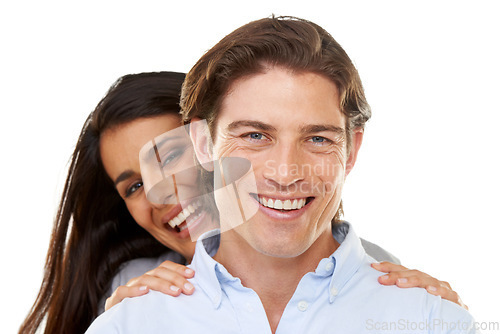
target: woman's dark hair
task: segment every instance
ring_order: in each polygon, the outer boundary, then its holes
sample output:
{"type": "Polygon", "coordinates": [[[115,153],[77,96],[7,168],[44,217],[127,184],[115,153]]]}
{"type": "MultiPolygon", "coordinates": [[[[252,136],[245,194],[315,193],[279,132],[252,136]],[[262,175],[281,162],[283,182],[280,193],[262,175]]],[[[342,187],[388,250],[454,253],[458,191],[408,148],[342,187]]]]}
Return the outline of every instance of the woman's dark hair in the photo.
{"type": "Polygon", "coordinates": [[[97,316],[99,304],[110,288],[112,278],[117,272],[121,264],[134,258],[158,256],[167,249],[135,222],[102,166],[99,148],[100,137],[105,130],[140,118],[179,112],[179,101],[181,86],[186,74],[173,72],[156,72],[126,75],[117,80],[87,119],[83,127],[73,154],[53,229],[45,265],[44,276],[37,299],[20,329],[20,333],[35,333],[46,317],[45,333],[83,333],[97,316]]]}

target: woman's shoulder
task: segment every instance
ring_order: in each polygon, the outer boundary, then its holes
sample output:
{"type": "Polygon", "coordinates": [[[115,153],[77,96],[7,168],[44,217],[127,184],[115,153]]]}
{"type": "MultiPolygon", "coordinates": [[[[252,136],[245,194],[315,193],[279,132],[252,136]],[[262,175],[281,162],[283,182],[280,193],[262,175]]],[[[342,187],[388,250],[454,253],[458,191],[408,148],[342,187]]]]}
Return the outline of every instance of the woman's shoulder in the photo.
{"type": "Polygon", "coordinates": [[[110,288],[106,294],[100,301],[98,310],[99,314],[103,313],[106,299],[120,286],[127,284],[130,279],[138,277],[155,268],[165,261],[171,261],[176,263],[185,264],[185,259],[180,254],[171,250],[169,250],[157,257],[139,258],[128,261],[122,264],[118,272],[113,278],[110,288]]]}
{"type": "Polygon", "coordinates": [[[376,260],[380,262],[384,261],[388,261],[397,264],[401,264],[399,259],[395,256],[378,245],[364,239],[360,238],[361,242],[362,245],[368,255],[372,257],[376,260]]]}
{"type": "Polygon", "coordinates": [[[185,260],[180,254],[174,251],[170,250],[157,257],[145,258],[139,258],[131,260],[122,264],[118,273],[114,277],[112,283],[112,291],[114,291],[117,287],[121,285],[125,285],[130,279],[140,276],[149,271],[157,267],[162,263],[167,260],[172,262],[184,264],[185,260]]]}

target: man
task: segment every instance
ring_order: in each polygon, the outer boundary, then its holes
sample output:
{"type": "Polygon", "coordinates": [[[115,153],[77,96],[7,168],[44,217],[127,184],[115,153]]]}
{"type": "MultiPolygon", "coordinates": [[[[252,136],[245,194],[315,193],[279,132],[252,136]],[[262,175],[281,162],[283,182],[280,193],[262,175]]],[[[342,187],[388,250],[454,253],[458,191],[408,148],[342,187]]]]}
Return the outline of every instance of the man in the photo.
{"type": "Polygon", "coordinates": [[[191,132],[197,157],[204,166],[210,161],[240,158],[251,162],[255,186],[244,177],[235,182],[234,202],[215,187],[215,199],[220,212],[221,234],[218,250],[213,237],[198,242],[192,265],[196,270],[194,295],[171,298],[152,291],[146,296],[125,301],[99,318],[90,329],[90,333],[166,332],[263,333],[351,333],[388,331],[393,332],[471,332],[472,317],[457,305],[426,293],[423,289],[404,290],[379,285],[375,278],[380,274],[370,267],[370,262],[351,226],[341,220],[341,194],[344,181],[354,165],[363,137],[363,127],[371,115],[357,71],[340,45],[322,28],[310,22],[292,18],[268,18],[247,24],[228,35],[202,57],[186,77],[181,103],[185,122],[207,120],[209,134],[192,122],[191,132]],[[240,212],[242,222],[233,226],[234,212],[240,212]]]}

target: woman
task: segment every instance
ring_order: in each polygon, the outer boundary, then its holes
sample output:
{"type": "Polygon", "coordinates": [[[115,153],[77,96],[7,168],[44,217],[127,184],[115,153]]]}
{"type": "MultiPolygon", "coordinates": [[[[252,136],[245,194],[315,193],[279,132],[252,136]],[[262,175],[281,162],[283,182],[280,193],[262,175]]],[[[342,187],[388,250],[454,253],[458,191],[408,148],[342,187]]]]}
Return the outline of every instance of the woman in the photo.
{"type": "MultiPolygon", "coordinates": [[[[98,314],[102,311],[104,300],[117,286],[121,285],[106,302],[106,309],[126,298],[144,294],[151,288],[171,295],[190,294],[194,290],[186,279],[195,274],[181,264],[189,263],[194,251],[194,244],[186,234],[166,224],[176,216],[179,208],[174,205],[159,205],[148,202],[142,188],[138,152],[145,142],[181,125],[178,103],[184,74],[172,72],[129,74],[119,79],[111,88],[85,122],[74,151],[54,225],[46,262],[44,275],[39,294],[29,314],[20,329],[20,333],[33,333],[41,326],[42,320],[46,319],[44,333],[83,333],[98,314]]],[[[394,271],[380,279],[381,284],[395,284],[398,277],[404,277],[408,282],[399,282],[398,286],[437,287],[437,291],[427,290],[456,302],[458,298],[455,292],[438,280],[417,271],[409,271],[401,266],[385,263],[375,265],[376,269],[387,272],[394,271]]],[[[367,253],[374,254],[370,247],[378,247],[366,242],[367,253]]]]}
{"type": "Polygon", "coordinates": [[[81,333],[85,331],[93,319],[98,315],[99,303],[108,292],[112,278],[124,262],[141,257],[156,257],[165,252],[165,247],[139,225],[128,211],[125,203],[117,192],[113,183],[103,168],[100,155],[100,137],[108,129],[113,128],[139,118],[170,114],[177,118],[179,93],[184,77],[183,73],[153,73],[125,76],[118,80],[90,115],[84,125],[74,151],[54,225],[46,262],[44,277],[39,294],[30,313],[21,327],[20,333],[32,333],[39,327],[43,317],[47,318],[45,333],[81,333]]]}

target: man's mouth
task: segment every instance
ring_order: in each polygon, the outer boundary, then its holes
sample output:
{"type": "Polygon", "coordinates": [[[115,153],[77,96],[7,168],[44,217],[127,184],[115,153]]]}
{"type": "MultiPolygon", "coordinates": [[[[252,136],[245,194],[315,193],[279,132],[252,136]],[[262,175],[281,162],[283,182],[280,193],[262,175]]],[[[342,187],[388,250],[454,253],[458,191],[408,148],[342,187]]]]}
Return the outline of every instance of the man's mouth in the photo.
{"type": "Polygon", "coordinates": [[[189,227],[189,223],[186,221],[188,217],[192,217],[188,220],[193,222],[200,216],[203,211],[199,210],[201,203],[197,201],[190,204],[180,212],[177,216],[172,219],[168,221],[169,226],[175,229],[179,232],[189,227]]]}
{"type": "Polygon", "coordinates": [[[262,196],[263,195],[256,195],[252,194],[254,198],[255,198],[265,207],[277,210],[286,211],[294,210],[298,210],[302,208],[307,204],[315,198],[313,197],[308,197],[288,199],[280,199],[262,196]]]}

